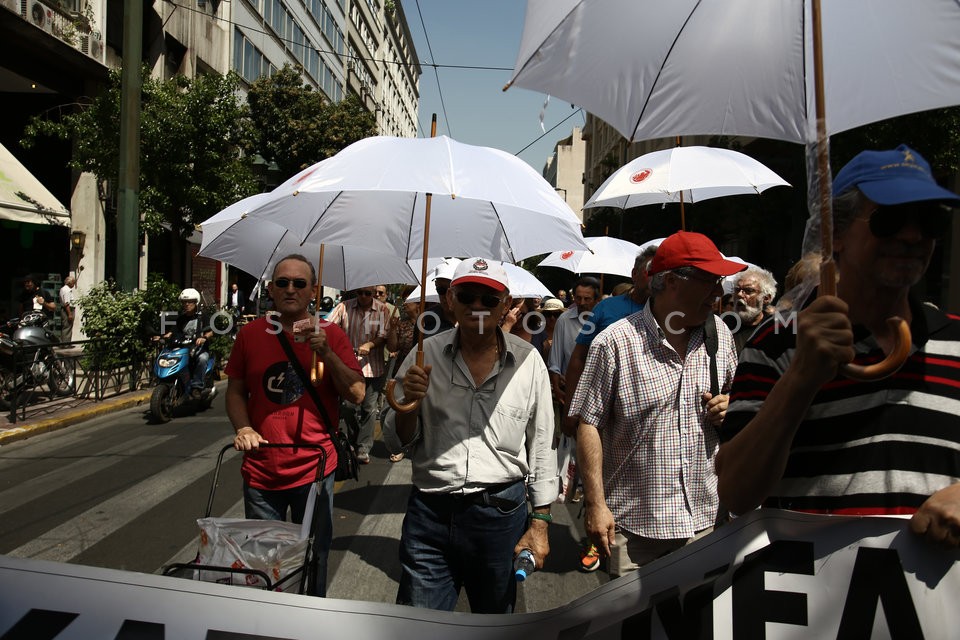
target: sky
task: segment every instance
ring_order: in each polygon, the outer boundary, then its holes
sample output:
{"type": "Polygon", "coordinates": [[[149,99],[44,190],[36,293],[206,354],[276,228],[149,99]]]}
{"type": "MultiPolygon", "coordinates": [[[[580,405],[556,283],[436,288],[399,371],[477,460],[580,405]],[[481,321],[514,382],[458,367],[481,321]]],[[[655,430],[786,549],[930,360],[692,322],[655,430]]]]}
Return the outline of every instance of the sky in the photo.
{"type": "Polygon", "coordinates": [[[539,120],[547,95],[516,87],[501,91],[511,77],[522,33],[526,2],[522,0],[401,0],[402,5],[422,69],[420,81],[419,136],[429,137],[432,114],[437,113],[437,133],[465,143],[497,148],[518,156],[540,173],[558,141],[568,137],[574,127],[583,127],[585,115],[564,101],[551,97],[543,118],[544,133],[539,120]]]}

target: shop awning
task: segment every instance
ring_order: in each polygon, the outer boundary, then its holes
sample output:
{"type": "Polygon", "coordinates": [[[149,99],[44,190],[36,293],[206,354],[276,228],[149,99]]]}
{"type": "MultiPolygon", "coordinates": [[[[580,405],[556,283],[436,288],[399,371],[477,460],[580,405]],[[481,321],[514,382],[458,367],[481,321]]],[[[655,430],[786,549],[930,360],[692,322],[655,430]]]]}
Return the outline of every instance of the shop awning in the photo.
{"type": "Polygon", "coordinates": [[[0,219],[26,223],[70,226],[70,214],[66,207],[56,199],[38,179],[25,168],[10,151],[0,144],[0,219]]]}

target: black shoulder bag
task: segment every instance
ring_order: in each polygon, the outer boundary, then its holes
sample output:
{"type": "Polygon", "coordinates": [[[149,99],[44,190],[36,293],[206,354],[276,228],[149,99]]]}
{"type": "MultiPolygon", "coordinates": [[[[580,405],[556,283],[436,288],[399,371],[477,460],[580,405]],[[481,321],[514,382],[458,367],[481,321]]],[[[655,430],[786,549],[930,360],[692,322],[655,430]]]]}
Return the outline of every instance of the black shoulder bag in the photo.
{"type": "MultiPolygon", "coordinates": [[[[710,316],[704,324],[704,343],[709,357],[710,365],[711,386],[710,393],[714,397],[720,393],[717,359],[719,340],[716,326],[714,318],[710,316]]],[[[715,520],[715,527],[722,525],[729,521],[729,512],[722,503],[719,506],[717,516],[715,520]]]]}
{"type": "Polygon", "coordinates": [[[337,453],[337,464],[335,474],[335,481],[351,480],[359,480],[359,466],[355,451],[346,436],[339,428],[339,423],[333,423],[328,416],[318,392],[296,356],[283,331],[277,333],[280,342],[288,358],[314,402],[331,435],[331,439],[337,453]]]}

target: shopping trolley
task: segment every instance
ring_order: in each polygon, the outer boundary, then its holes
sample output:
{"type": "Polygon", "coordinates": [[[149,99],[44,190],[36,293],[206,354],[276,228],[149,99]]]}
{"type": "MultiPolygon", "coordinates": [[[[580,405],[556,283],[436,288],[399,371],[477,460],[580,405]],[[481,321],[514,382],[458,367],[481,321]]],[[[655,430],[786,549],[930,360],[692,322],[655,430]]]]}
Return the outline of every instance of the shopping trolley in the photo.
{"type": "Polygon", "coordinates": [[[171,564],[164,567],[161,574],[195,580],[257,588],[267,590],[303,593],[315,572],[316,559],[313,548],[318,511],[323,506],[318,498],[326,464],[326,454],[322,445],[298,443],[260,443],[260,448],[294,448],[319,450],[316,478],[311,488],[302,524],[268,520],[211,517],[213,505],[224,455],[233,448],[233,444],[226,445],[219,452],[204,517],[198,520],[200,527],[200,548],[193,562],[171,564]]]}

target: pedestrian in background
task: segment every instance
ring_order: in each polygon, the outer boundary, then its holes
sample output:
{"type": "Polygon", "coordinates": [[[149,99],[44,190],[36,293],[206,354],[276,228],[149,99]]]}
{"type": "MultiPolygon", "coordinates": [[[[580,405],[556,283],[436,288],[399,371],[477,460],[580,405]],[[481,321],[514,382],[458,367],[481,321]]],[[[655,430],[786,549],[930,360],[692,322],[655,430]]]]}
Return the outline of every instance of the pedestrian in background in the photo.
{"type": "Polygon", "coordinates": [[[75,319],[75,296],[76,280],[73,275],[69,275],[64,279],[64,283],[59,292],[60,309],[61,319],[61,342],[70,342],[72,339],[73,326],[75,319]]]}

